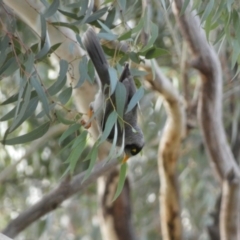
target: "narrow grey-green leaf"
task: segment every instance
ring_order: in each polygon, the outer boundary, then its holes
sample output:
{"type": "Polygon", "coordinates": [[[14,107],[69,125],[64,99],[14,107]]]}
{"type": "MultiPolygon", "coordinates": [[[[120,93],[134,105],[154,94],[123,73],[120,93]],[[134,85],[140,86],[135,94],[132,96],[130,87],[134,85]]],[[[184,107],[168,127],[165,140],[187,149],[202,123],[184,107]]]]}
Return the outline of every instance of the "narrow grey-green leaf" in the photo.
{"type": "Polygon", "coordinates": [[[16,115],[17,116],[19,112],[20,106],[22,103],[22,99],[24,92],[26,88],[27,81],[25,81],[25,79],[20,78],[19,92],[18,95],[16,108],[15,115],[14,115],[16,119],[16,115]]]}
{"type": "Polygon", "coordinates": [[[70,170],[71,174],[73,173],[77,163],[85,147],[86,142],[83,141],[83,142],[78,145],[80,146],[78,146],[72,151],[68,160],[70,164],[70,170]]]}
{"type": "Polygon", "coordinates": [[[132,30],[130,30],[120,36],[118,39],[120,41],[127,40],[131,38],[132,30]]]}
{"type": "Polygon", "coordinates": [[[16,57],[13,57],[9,59],[0,67],[0,77],[2,74],[5,78],[6,77],[14,73],[19,67],[16,60],[16,57]]]}
{"type": "MultiPolygon", "coordinates": [[[[27,108],[27,110],[25,114],[24,113],[24,118],[21,120],[25,120],[33,114],[37,106],[38,100],[38,98],[36,97],[32,99],[31,99],[27,108]]],[[[16,111],[16,107],[14,107],[14,108],[1,118],[0,117],[0,121],[5,121],[10,119],[14,117],[16,111]]],[[[23,101],[20,106],[20,108],[23,103],[23,101]]]]}
{"type": "Polygon", "coordinates": [[[9,38],[7,34],[2,38],[2,39],[0,43],[0,52],[1,50],[0,59],[0,66],[2,66],[2,65],[6,59],[9,47],[9,38]]]}
{"type": "Polygon", "coordinates": [[[134,78],[135,76],[138,77],[143,77],[147,75],[148,73],[146,71],[142,71],[137,69],[130,69],[131,74],[134,78]]]}
{"type": "Polygon", "coordinates": [[[61,136],[58,141],[58,142],[60,146],[62,142],[70,135],[75,132],[79,130],[81,126],[79,123],[76,123],[70,126],[69,127],[61,136]]]}
{"type": "Polygon", "coordinates": [[[109,7],[105,7],[95,12],[91,15],[85,20],[85,23],[89,23],[94,21],[100,18],[101,17],[107,12],[108,8],[109,7]]]}
{"type": "Polygon", "coordinates": [[[87,131],[84,131],[76,138],[73,144],[72,149],[73,149],[68,158],[67,161],[70,165],[70,170],[72,174],[74,170],[78,160],[82,153],[85,147],[86,143],[87,131]]]}
{"type": "Polygon", "coordinates": [[[158,36],[158,26],[152,22],[151,23],[151,35],[149,40],[145,47],[140,51],[143,52],[147,50],[152,47],[158,36]]]}
{"type": "Polygon", "coordinates": [[[165,0],[161,0],[161,3],[164,10],[166,10],[166,7],[165,0]]]}
{"type": "Polygon", "coordinates": [[[103,23],[99,20],[96,21],[99,23],[103,30],[104,30],[108,33],[113,34],[111,30],[103,23]]]}
{"type": "Polygon", "coordinates": [[[30,98],[31,94],[31,86],[28,82],[26,89],[24,93],[23,99],[23,103],[20,108],[19,113],[14,120],[10,128],[9,127],[9,132],[11,132],[15,130],[21,123],[21,121],[25,114],[29,105],[30,98]]]}
{"type": "Polygon", "coordinates": [[[104,23],[104,24],[110,28],[114,25],[113,24],[115,17],[116,13],[116,9],[114,6],[108,13],[108,14],[104,23]]]}
{"type": "Polygon", "coordinates": [[[33,53],[31,52],[32,53],[28,54],[28,58],[24,65],[25,67],[25,72],[26,72],[30,75],[32,71],[34,64],[34,57],[35,57],[33,53]]]}
{"type": "Polygon", "coordinates": [[[112,201],[114,201],[118,198],[121,193],[124,186],[125,181],[127,172],[127,163],[123,163],[121,166],[119,175],[119,179],[117,189],[112,201]]]}
{"type": "Polygon", "coordinates": [[[81,2],[80,8],[81,8],[79,13],[79,17],[80,16],[84,15],[86,11],[88,8],[88,0],[81,0],[80,4],[81,2]]]}
{"type": "Polygon", "coordinates": [[[45,123],[32,131],[32,132],[16,137],[17,138],[8,139],[0,141],[2,144],[6,145],[10,145],[21,144],[29,142],[37,139],[41,137],[48,131],[50,124],[50,122],[47,122],[45,123]]]}
{"type": "Polygon", "coordinates": [[[68,17],[76,20],[77,20],[81,19],[74,13],[69,12],[61,10],[62,9],[58,9],[59,12],[68,17]]]}
{"type": "Polygon", "coordinates": [[[47,97],[41,85],[36,77],[37,76],[34,76],[30,78],[30,82],[32,86],[36,91],[41,102],[42,102],[43,108],[45,111],[48,117],[51,119],[49,113],[49,105],[47,97]]]}
{"type": "Polygon", "coordinates": [[[74,88],[79,88],[84,82],[86,80],[90,78],[88,75],[88,61],[86,55],[84,55],[80,61],[79,64],[79,70],[80,78],[77,84],[74,88]]]}
{"type": "Polygon", "coordinates": [[[110,79],[110,86],[111,90],[110,95],[112,95],[116,88],[118,81],[117,71],[113,68],[111,67],[108,68],[110,79]]]}
{"type": "Polygon", "coordinates": [[[121,6],[121,10],[124,11],[125,11],[126,7],[126,0],[118,0],[119,5],[121,6]]]}
{"type": "Polygon", "coordinates": [[[127,108],[126,113],[130,112],[137,104],[139,101],[144,95],[144,91],[143,87],[142,87],[138,89],[133,96],[130,101],[127,108]]]}
{"type": "MultiPolygon", "coordinates": [[[[41,118],[45,116],[46,114],[45,110],[44,109],[36,115],[36,118],[41,118]]],[[[56,102],[53,102],[53,103],[49,105],[49,111],[51,111],[55,108],[56,104],[56,102]]]]}
{"type": "Polygon", "coordinates": [[[143,56],[145,56],[146,59],[150,59],[159,57],[163,55],[165,55],[169,53],[167,50],[159,48],[153,47],[151,47],[151,48],[147,50],[144,52],[140,52],[139,54],[143,56]]]}
{"type": "Polygon", "coordinates": [[[84,140],[84,142],[86,138],[88,133],[85,129],[75,140],[71,148],[71,149],[75,149],[79,144],[80,143],[84,140]]]}
{"type": "Polygon", "coordinates": [[[188,7],[190,0],[184,0],[184,1],[183,5],[181,9],[180,16],[185,13],[187,7],[188,7]]]}
{"type": "Polygon", "coordinates": [[[74,25],[70,23],[64,22],[52,22],[51,24],[55,26],[62,27],[66,27],[72,30],[76,33],[79,34],[79,30],[78,27],[77,27],[74,25]]]}
{"type": "Polygon", "coordinates": [[[100,143],[104,142],[108,137],[113,127],[117,120],[118,114],[117,116],[117,112],[113,111],[108,117],[106,122],[105,127],[100,140],[100,143]]]}
{"type": "Polygon", "coordinates": [[[204,22],[205,20],[209,15],[213,8],[214,4],[214,0],[210,0],[206,7],[201,19],[201,22],[204,22]]]}
{"type": "Polygon", "coordinates": [[[110,33],[101,32],[97,35],[101,38],[104,39],[111,41],[116,40],[117,39],[117,35],[110,33]]]}
{"type": "Polygon", "coordinates": [[[47,31],[47,27],[45,18],[41,15],[40,14],[41,26],[41,49],[37,54],[35,57],[35,59],[39,59],[45,56],[48,52],[50,48],[50,43],[47,31]]]}
{"type": "Polygon", "coordinates": [[[54,95],[60,91],[66,83],[66,76],[68,69],[68,62],[62,59],[60,62],[60,70],[59,75],[57,80],[53,85],[49,87],[47,91],[48,91],[48,92],[51,96],[54,95]]]}
{"type": "Polygon", "coordinates": [[[70,125],[74,123],[76,122],[74,120],[70,120],[63,117],[63,115],[60,111],[56,111],[57,120],[61,123],[65,124],[66,125],[70,125]]]}
{"type": "Polygon", "coordinates": [[[124,84],[118,81],[117,84],[117,86],[115,90],[115,96],[116,106],[117,112],[122,119],[123,117],[123,116],[126,100],[126,89],[124,85],[122,85],[124,84]]]}
{"type": "Polygon", "coordinates": [[[89,166],[84,177],[83,181],[85,181],[90,175],[95,164],[97,159],[98,149],[99,148],[95,147],[92,149],[90,160],[89,166]]]}
{"type": "Polygon", "coordinates": [[[43,15],[45,18],[51,17],[58,9],[59,5],[59,0],[53,0],[52,4],[50,5],[48,9],[47,9],[43,15]]]}
{"type": "Polygon", "coordinates": [[[64,105],[68,102],[71,97],[72,93],[72,87],[69,87],[63,91],[59,94],[58,98],[63,105],[64,105]]]}

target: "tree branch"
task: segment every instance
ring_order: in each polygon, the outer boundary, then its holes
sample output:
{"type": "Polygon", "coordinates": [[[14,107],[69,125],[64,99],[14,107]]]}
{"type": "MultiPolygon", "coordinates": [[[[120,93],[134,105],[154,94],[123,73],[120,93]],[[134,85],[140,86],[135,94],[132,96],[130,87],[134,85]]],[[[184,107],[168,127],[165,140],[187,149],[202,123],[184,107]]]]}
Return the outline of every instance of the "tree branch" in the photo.
{"type": "Polygon", "coordinates": [[[83,181],[86,171],[77,175],[73,177],[71,181],[67,178],[59,184],[60,185],[44,196],[39,202],[35,204],[25,211],[20,214],[17,218],[10,222],[6,228],[1,232],[9,237],[13,238],[22,231],[35,221],[44,215],[56,209],[61,203],[75,194],[86,189],[89,185],[97,180],[97,178],[105,174],[116,167],[118,163],[118,160],[113,160],[109,162],[101,162],[97,164],[92,171],[89,177],[84,181],[83,181]]]}
{"type": "Polygon", "coordinates": [[[190,5],[183,15],[179,16],[183,5],[183,0],[174,0],[173,7],[174,13],[181,30],[183,36],[188,42],[195,58],[191,65],[199,70],[201,77],[201,85],[198,108],[198,118],[201,128],[206,149],[210,159],[214,166],[223,185],[220,219],[221,227],[220,233],[221,239],[239,239],[239,208],[238,203],[240,202],[239,185],[240,170],[235,160],[228,143],[222,121],[222,74],[220,62],[214,48],[207,42],[205,34],[201,26],[200,20],[196,13],[190,11],[190,5]],[[234,178],[233,182],[229,180],[229,172],[234,178]]]}
{"type": "Polygon", "coordinates": [[[223,127],[222,118],[222,74],[220,62],[212,46],[207,41],[198,16],[188,10],[180,17],[180,13],[182,6],[182,0],[175,0],[173,6],[174,13],[178,23],[179,23],[182,34],[188,42],[195,57],[192,65],[200,71],[202,81],[199,99],[198,116],[202,131],[206,148],[210,158],[214,164],[221,181],[232,168],[236,172],[236,176],[240,176],[240,172],[226,139],[226,135],[223,127]]]}
{"type": "Polygon", "coordinates": [[[161,183],[160,190],[160,218],[163,240],[177,240],[182,239],[182,230],[180,214],[180,203],[178,189],[179,189],[176,177],[176,164],[179,156],[181,141],[185,134],[185,116],[182,102],[180,96],[169,80],[162,73],[155,60],[153,68],[157,71],[155,80],[151,74],[146,77],[155,90],[156,90],[161,94],[164,100],[164,104],[168,117],[159,145],[158,160],[160,183],[161,183]]]}

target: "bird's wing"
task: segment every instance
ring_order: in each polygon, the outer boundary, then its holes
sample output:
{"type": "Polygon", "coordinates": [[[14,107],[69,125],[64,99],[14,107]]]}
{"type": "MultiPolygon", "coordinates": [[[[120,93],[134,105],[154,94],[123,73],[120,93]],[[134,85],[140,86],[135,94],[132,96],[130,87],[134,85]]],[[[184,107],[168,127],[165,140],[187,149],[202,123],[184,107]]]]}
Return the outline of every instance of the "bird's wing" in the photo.
{"type": "Polygon", "coordinates": [[[119,79],[119,81],[123,83],[126,89],[127,95],[127,100],[125,104],[125,105],[129,105],[128,104],[130,101],[132,97],[136,91],[136,88],[134,80],[130,72],[129,65],[127,62],[124,67],[123,71],[119,79]]]}

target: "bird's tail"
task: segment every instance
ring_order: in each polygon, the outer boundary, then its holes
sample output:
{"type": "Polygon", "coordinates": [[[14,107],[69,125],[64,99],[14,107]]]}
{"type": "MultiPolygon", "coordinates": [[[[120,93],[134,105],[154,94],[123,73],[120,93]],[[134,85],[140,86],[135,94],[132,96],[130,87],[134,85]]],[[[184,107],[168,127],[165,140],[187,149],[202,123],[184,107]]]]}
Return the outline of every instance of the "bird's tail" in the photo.
{"type": "Polygon", "coordinates": [[[84,35],[83,39],[83,43],[94,65],[99,77],[103,87],[106,85],[104,84],[110,85],[110,78],[108,70],[108,64],[103,50],[100,44],[97,36],[95,32],[92,28],[89,28],[84,35]]]}

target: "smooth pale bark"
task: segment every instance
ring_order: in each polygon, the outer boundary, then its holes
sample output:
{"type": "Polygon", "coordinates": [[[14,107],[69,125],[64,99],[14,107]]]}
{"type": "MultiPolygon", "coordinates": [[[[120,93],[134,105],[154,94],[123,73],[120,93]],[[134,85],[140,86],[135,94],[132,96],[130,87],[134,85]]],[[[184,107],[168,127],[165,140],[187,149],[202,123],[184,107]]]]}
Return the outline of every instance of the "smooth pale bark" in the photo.
{"type": "MultiPolygon", "coordinates": [[[[180,215],[181,211],[180,207],[179,188],[176,176],[176,165],[179,158],[179,154],[182,140],[185,134],[186,123],[185,122],[185,115],[181,98],[177,91],[166,77],[162,73],[155,60],[154,63],[154,68],[156,75],[154,80],[152,74],[148,75],[147,78],[154,90],[158,91],[162,95],[165,109],[167,113],[167,120],[159,144],[158,159],[158,163],[160,182],[160,218],[162,234],[162,238],[165,240],[178,240],[182,239],[182,228],[180,215]]],[[[151,72],[149,68],[147,72],[151,72]]]]}
{"type": "Polygon", "coordinates": [[[180,15],[183,4],[183,0],[174,0],[173,5],[173,9],[177,22],[180,27],[181,33],[188,43],[195,58],[190,63],[194,68],[198,69],[201,77],[201,85],[198,106],[198,118],[202,133],[205,147],[212,164],[218,175],[222,189],[222,194],[220,218],[220,238],[223,239],[235,240],[240,239],[239,231],[240,227],[239,217],[240,213],[239,209],[240,195],[239,186],[240,170],[234,158],[227,140],[222,120],[222,71],[219,59],[213,47],[208,42],[206,38],[205,33],[201,25],[200,20],[196,12],[192,11],[191,12],[189,7],[184,14],[180,15]]]}

